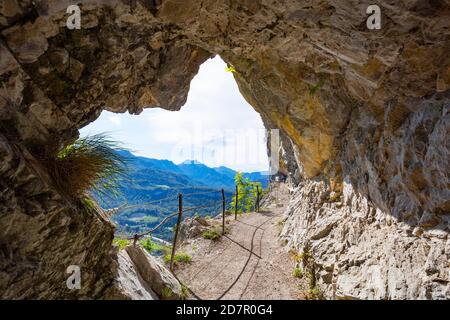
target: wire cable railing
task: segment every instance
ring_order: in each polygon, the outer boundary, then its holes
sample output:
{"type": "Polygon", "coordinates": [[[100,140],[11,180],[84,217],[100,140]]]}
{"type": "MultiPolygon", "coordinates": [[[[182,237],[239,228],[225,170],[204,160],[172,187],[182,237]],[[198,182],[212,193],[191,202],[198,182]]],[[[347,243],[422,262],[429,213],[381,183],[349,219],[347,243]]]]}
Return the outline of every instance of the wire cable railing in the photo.
{"type": "MultiPolygon", "coordinates": [[[[141,208],[160,203],[166,201],[174,200],[178,198],[178,194],[146,202],[142,202],[135,204],[129,204],[127,203],[117,208],[111,209],[109,210],[112,211],[116,214],[124,211],[136,208],[141,208]]],[[[183,194],[184,197],[203,195],[222,192],[218,189],[213,189],[213,190],[197,192],[187,193],[189,194],[183,194]]]]}
{"type": "MultiPolygon", "coordinates": [[[[124,210],[137,207],[144,207],[153,204],[170,201],[178,198],[178,211],[162,216],[162,220],[154,227],[141,233],[137,233],[126,239],[133,240],[134,247],[138,241],[143,237],[150,235],[164,226],[166,223],[177,216],[177,221],[174,230],[170,259],[170,270],[173,274],[174,260],[176,252],[177,242],[183,213],[191,212],[196,210],[209,209],[219,211],[222,206],[222,235],[225,235],[225,220],[226,212],[229,212],[234,206],[235,221],[237,219],[239,200],[239,191],[236,185],[234,196],[233,203],[227,203],[224,189],[195,192],[184,194],[180,193],[177,195],[168,196],[160,199],[133,205],[123,205],[115,210],[124,210]],[[212,194],[217,193],[220,199],[211,201],[205,204],[183,208],[183,199],[186,201],[190,197],[208,194],[212,194]]],[[[260,208],[260,203],[261,193],[258,186],[254,205],[255,211],[259,212],[260,208]]],[[[251,253],[250,254],[246,264],[247,264],[251,256],[254,255],[258,256],[253,251],[253,238],[252,240],[252,246],[250,249],[244,248],[251,253]]],[[[219,300],[233,287],[240,277],[239,275],[225,293],[220,296],[219,300]]],[[[196,294],[189,289],[189,290],[197,299],[201,299],[196,294]]]]}

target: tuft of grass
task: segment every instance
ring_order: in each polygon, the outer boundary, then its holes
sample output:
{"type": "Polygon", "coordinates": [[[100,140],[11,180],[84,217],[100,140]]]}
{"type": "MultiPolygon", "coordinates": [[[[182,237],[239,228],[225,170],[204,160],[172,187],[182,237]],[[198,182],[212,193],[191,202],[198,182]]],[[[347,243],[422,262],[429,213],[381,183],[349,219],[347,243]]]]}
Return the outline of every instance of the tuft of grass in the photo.
{"type": "Polygon", "coordinates": [[[220,239],[221,237],[221,236],[220,232],[215,229],[210,229],[208,230],[207,230],[202,233],[202,237],[209,240],[216,241],[220,239]]]}
{"type": "Polygon", "coordinates": [[[180,298],[181,300],[185,300],[187,299],[189,295],[189,291],[187,287],[183,284],[181,286],[181,293],[180,298]]]}
{"type": "Polygon", "coordinates": [[[297,267],[295,267],[292,274],[294,278],[295,277],[298,278],[302,278],[303,276],[303,272],[301,268],[297,267]]]}
{"type": "Polygon", "coordinates": [[[291,251],[292,256],[295,262],[300,263],[298,262],[302,262],[306,265],[309,263],[312,257],[308,250],[301,253],[295,252],[296,251],[291,251]]]}
{"type": "Polygon", "coordinates": [[[315,287],[312,288],[306,291],[305,298],[309,300],[321,300],[325,299],[324,295],[323,294],[319,288],[315,286],[315,287]]]}
{"type": "Polygon", "coordinates": [[[177,254],[176,254],[174,259],[176,262],[189,263],[192,261],[192,257],[189,255],[185,253],[179,253],[177,254]]]}
{"type": "Polygon", "coordinates": [[[297,263],[301,262],[302,260],[301,254],[294,251],[291,251],[291,253],[293,260],[297,263]]]}
{"type": "Polygon", "coordinates": [[[127,159],[119,154],[116,150],[120,149],[117,143],[111,140],[104,134],[99,134],[82,138],[49,156],[45,161],[49,172],[58,188],[67,195],[73,198],[81,198],[89,192],[94,192],[100,195],[105,196],[117,195],[119,183],[126,172],[126,165],[127,159]]]}
{"type": "Polygon", "coordinates": [[[121,250],[125,248],[126,247],[131,244],[131,241],[127,239],[119,238],[114,238],[113,240],[113,244],[117,246],[118,246],[119,250],[121,250]]]}
{"type": "MultiPolygon", "coordinates": [[[[177,263],[189,263],[192,261],[192,257],[186,253],[182,252],[178,253],[176,253],[174,257],[174,262],[177,263]]],[[[171,257],[171,253],[167,253],[164,255],[164,259],[165,263],[170,263],[171,257]]]]}
{"type": "Polygon", "coordinates": [[[170,288],[166,286],[162,289],[161,294],[161,298],[164,299],[171,299],[174,295],[174,293],[171,288],[170,288]]]}

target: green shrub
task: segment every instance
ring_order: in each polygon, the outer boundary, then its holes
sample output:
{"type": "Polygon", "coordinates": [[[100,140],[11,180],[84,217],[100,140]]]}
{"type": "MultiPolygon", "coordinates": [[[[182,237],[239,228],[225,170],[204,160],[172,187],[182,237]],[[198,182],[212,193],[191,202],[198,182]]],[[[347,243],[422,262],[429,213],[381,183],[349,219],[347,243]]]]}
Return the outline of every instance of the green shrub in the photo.
{"type": "Polygon", "coordinates": [[[177,262],[190,263],[192,261],[192,257],[189,255],[185,253],[179,253],[175,255],[175,259],[173,259],[177,262]]]}
{"type": "Polygon", "coordinates": [[[131,244],[131,241],[127,239],[121,238],[114,238],[113,240],[113,244],[119,247],[119,250],[121,250],[125,248],[126,247],[131,244]]]}
{"type": "MultiPolygon", "coordinates": [[[[181,253],[176,253],[174,257],[174,262],[177,263],[189,263],[192,261],[192,257],[186,253],[180,252],[181,253]]],[[[170,263],[171,257],[171,253],[166,253],[164,256],[164,260],[166,263],[170,263]]]]}
{"type": "Polygon", "coordinates": [[[202,233],[202,237],[206,239],[216,241],[221,238],[221,234],[215,229],[210,229],[208,230],[207,230],[202,233]]]}
{"type": "Polygon", "coordinates": [[[140,244],[150,253],[151,253],[155,251],[164,251],[164,246],[158,244],[153,241],[149,238],[146,239],[142,240],[141,239],[140,244]]]}
{"type": "MultiPolygon", "coordinates": [[[[235,176],[235,183],[238,188],[238,199],[237,212],[239,213],[250,212],[254,209],[257,197],[257,192],[258,188],[262,193],[262,186],[260,182],[253,182],[248,179],[250,178],[245,178],[241,172],[237,172],[235,176]]],[[[230,210],[234,213],[236,209],[236,195],[233,195],[230,204],[230,210]]]]}

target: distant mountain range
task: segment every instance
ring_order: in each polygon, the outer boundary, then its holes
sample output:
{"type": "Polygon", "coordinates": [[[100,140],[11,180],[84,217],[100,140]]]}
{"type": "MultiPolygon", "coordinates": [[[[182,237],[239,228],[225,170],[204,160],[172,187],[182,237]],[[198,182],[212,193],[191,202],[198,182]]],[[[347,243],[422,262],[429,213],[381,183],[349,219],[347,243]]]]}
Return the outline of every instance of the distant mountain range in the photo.
{"type": "MultiPolygon", "coordinates": [[[[201,186],[213,188],[234,190],[235,185],[234,178],[237,172],[224,166],[212,168],[205,165],[195,160],[187,160],[177,165],[171,161],[154,159],[137,156],[128,151],[118,151],[121,155],[127,158],[132,176],[141,175],[143,174],[147,179],[145,184],[148,186],[150,184],[159,187],[192,186],[201,186]],[[149,173],[156,173],[150,176],[149,173]]],[[[263,188],[267,187],[268,181],[268,177],[266,173],[262,172],[254,172],[250,173],[243,173],[243,176],[248,178],[252,181],[261,182],[263,188]]]]}
{"type": "MultiPolygon", "coordinates": [[[[221,212],[221,188],[225,190],[227,205],[231,200],[235,187],[234,178],[237,172],[226,167],[211,168],[195,160],[188,160],[178,165],[168,160],[160,160],[137,156],[128,151],[117,151],[127,159],[128,172],[126,177],[121,182],[118,196],[105,199],[94,195],[101,206],[106,209],[121,207],[125,204],[134,206],[132,208],[123,210],[113,217],[118,226],[118,233],[129,235],[145,231],[157,225],[163,217],[176,211],[178,207],[177,194],[183,193],[183,207],[188,208],[212,204],[210,208],[188,211],[184,216],[191,216],[195,214],[213,216],[221,212]],[[171,199],[159,201],[168,197],[171,199]]],[[[260,182],[265,189],[268,184],[268,176],[261,172],[243,173],[244,177],[248,177],[250,181],[260,182]]],[[[176,218],[169,221],[161,231],[156,232],[155,236],[168,240],[172,236],[171,228],[175,224],[176,218]]]]}

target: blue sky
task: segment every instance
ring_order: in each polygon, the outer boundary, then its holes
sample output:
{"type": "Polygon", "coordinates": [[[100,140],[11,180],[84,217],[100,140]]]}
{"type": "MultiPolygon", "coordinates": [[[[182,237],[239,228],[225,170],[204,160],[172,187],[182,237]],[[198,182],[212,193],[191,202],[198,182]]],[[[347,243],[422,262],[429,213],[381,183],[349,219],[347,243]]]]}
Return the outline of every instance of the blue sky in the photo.
{"type": "Polygon", "coordinates": [[[169,111],[157,108],[145,109],[140,115],[118,114],[104,111],[97,120],[80,130],[82,136],[103,132],[107,132],[110,136],[137,155],[159,159],[169,159],[177,164],[186,160],[196,160],[212,167],[224,165],[233,169],[247,172],[252,171],[268,171],[268,161],[266,151],[266,142],[264,126],[258,113],[244,100],[239,91],[232,74],[226,71],[226,65],[218,56],[203,63],[198,74],[192,81],[187,103],[178,111],[169,111]]]}

